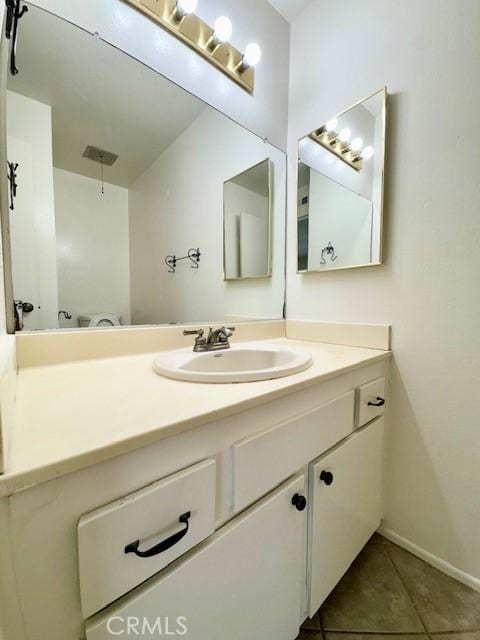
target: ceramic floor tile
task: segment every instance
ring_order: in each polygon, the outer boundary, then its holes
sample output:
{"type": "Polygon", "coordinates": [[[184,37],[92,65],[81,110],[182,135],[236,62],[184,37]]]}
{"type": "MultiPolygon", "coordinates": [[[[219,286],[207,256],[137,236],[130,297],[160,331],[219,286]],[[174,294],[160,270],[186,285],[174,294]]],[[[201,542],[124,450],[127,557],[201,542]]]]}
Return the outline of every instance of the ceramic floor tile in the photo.
{"type": "Polygon", "coordinates": [[[388,553],[393,561],[426,627],[429,632],[446,631],[480,630],[480,594],[451,578],[399,547],[393,545],[388,548],[388,553]]]}
{"type": "Polygon", "coordinates": [[[372,545],[379,545],[388,544],[389,541],[378,533],[374,533],[372,537],[369,540],[367,544],[372,545]]]}
{"type": "Polygon", "coordinates": [[[321,608],[320,613],[325,630],[335,631],[376,632],[421,633],[425,630],[405,589],[383,545],[367,545],[321,608]]]}
{"type": "Polygon", "coordinates": [[[311,619],[307,619],[302,626],[302,630],[314,631],[321,632],[321,624],[320,619],[318,611],[311,619]]]}
{"type": "Polygon", "coordinates": [[[458,633],[448,634],[433,635],[431,640],[480,640],[480,630],[475,632],[462,632],[458,633]]]}

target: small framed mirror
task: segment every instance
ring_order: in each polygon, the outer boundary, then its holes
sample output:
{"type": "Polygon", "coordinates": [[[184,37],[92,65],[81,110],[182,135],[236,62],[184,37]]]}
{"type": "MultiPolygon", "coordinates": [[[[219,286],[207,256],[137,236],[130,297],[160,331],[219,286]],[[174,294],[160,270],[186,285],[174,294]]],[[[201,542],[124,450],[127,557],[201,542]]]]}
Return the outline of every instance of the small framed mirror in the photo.
{"type": "Polygon", "coordinates": [[[224,270],[225,280],[233,280],[255,278],[266,278],[271,276],[271,238],[272,198],[272,164],[269,158],[235,176],[224,183],[224,270]]]}
{"type": "Polygon", "coordinates": [[[387,98],[387,92],[384,88],[324,123],[317,129],[298,141],[297,229],[298,243],[298,272],[314,272],[380,265],[382,260],[383,201],[387,98]]]}

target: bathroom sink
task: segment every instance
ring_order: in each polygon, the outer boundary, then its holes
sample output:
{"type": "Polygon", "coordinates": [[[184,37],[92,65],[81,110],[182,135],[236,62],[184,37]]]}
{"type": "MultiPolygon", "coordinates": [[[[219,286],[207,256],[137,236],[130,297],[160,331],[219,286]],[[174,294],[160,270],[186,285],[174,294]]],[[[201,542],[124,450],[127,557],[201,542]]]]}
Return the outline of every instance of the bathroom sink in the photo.
{"type": "Polygon", "coordinates": [[[303,371],[312,365],[311,355],[304,350],[268,344],[262,345],[234,345],[229,349],[217,351],[194,353],[191,348],[162,353],[154,361],[154,371],[160,375],[180,380],[204,383],[229,383],[250,382],[273,379],[288,376],[303,371]]]}

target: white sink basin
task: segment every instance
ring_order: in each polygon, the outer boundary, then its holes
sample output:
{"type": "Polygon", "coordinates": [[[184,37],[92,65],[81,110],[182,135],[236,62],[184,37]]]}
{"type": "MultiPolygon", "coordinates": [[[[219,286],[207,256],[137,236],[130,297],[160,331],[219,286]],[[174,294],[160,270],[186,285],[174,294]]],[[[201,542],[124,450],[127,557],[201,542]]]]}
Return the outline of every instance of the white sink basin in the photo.
{"type": "Polygon", "coordinates": [[[265,380],[288,376],[303,371],[312,365],[311,355],[304,350],[270,344],[260,345],[245,345],[235,345],[226,350],[198,353],[193,352],[191,348],[162,353],[154,361],[154,371],[160,375],[184,381],[207,383],[228,383],[249,382],[265,380]]]}

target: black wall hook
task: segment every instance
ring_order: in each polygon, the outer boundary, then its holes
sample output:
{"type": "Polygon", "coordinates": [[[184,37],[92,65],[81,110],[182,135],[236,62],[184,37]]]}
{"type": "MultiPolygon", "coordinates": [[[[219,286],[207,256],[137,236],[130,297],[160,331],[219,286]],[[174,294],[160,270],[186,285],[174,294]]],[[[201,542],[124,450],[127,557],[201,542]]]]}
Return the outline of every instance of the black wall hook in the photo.
{"type": "Polygon", "coordinates": [[[330,258],[331,262],[332,262],[336,261],[338,257],[335,252],[335,249],[331,243],[330,241],[327,246],[322,249],[321,256],[320,264],[324,264],[323,265],[327,264],[325,257],[326,256],[330,256],[330,258]]]}
{"type": "Polygon", "coordinates": [[[178,258],[174,255],[169,255],[165,258],[165,262],[169,269],[169,273],[176,273],[176,266],[178,262],[184,260],[189,259],[192,264],[190,265],[192,269],[198,269],[201,255],[199,248],[195,249],[192,248],[188,250],[187,255],[182,257],[178,258]]]}
{"type": "Polygon", "coordinates": [[[5,35],[8,40],[11,40],[10,49],[10,73],[15,76],[19,73],[19,71],[16,65],[16,50],[18,35],[18,22],[28,11],[28,7],[24,5],[22,7],[22,0],[5,0],[7,12],[5,24],[5,35]]]}
{"type": "Polygon", "coordinates": [[[8,178],[10,189],[10,210],[14,211],[14,199],[16,198],[18,185],[16,179],[17,181],[17,171],[19,164],[8,161],[7,163],[8,167],[8,178]]]}

